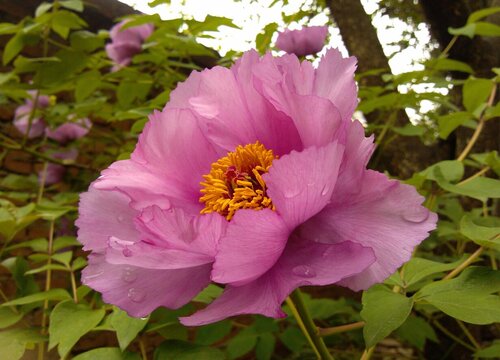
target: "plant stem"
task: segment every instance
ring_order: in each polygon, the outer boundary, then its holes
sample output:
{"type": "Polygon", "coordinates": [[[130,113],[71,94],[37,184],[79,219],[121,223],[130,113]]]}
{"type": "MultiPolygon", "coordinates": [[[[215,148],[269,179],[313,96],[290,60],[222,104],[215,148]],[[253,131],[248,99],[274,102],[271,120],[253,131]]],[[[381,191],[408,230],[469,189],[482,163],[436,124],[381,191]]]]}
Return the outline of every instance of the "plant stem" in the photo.
{"type": "MultiPolygon", "coordinates": [[[[459,161],[463,161],[467,156],[471,150],[478,138],[484,126],[485,122],[484,115],[484,111],[481,117],[480,116],[479,122],[471,138],[467,144],[467,145],[460,154],[457,159],[459,161]]],[[[488,100],[487,107],[491,107],[495,98],[497,88],[496,84],[492,89],[488,100]]]]}
{"type": "Polygon", "coordinates": [[[448,280],[453,278],[456,276],[480,256],[484,250],[484,246],[481,246],[470,256],[462,263],[444,277],[443,280],[448,280]]]}
{"type": "Polygon", "coordinates": [[[433,323],[436,328],[440,330],[443,334],[447,336],[451,339],[468,349],[474,352],[477,350],[472,346],[468,344],[456,336],[454,335],[436,320],[434,320],[433,323]]]}
{"type": "Polygon", "coordinates": [[[75,275],[73,270],[71,270],[70,273],[71,285],[72,289],[73,299],[75,303],[78,303],[78,300],[76,282],[75,275]]]}
{"type": "Polygon", "coordinates": [[[323,337],[339,333],[345,332],[362,328],[365,324],[365,322],[363,321],[359,321],[354,323],[343,325],[327,328],[318,328],[319,335],[323,337]]]}
{"type": "Polygon", "coordinates": [[[40,182],[38,191],[37,200],[37,204],[41,202],[43,195],[46,179],[47,175],[47,171],[48,163],[46,160],[43,164],[43,168],[42,169],[40,182]]]}
{"type": "Polygon", "coordinates": [[[375,349],[375,346],[372,347],[368,349],[365,349],[365,350],[362,355],[360,359],[361,360],[369,360],[371,357],[375,349]]]}
{"type": "Polygon", "coordinates": [[[301,293],[299,287],[290,294],[289,303],[293,303],[295,310],[294,315],[297,319],[298,323],[300,318],[303,325],[301,328],[305,335],[309,337],[317,353],[319,359],[324,360],[334,360],[333,356],[330,354],[328,349],[320,336],[318,327],[314,324],[313,320],[308,311],[302,298],[301,293]]]}
{"type": "Polygon", "coordinates": [[[286,302],[295,318],[301,330],[309,343],[310,347],[312,348],[316,355],[319,360],[321,356],[314,343],[306,328],[302,319],[295,306],[295,305],[289,296],[286,300],[286,302]]]}
{"type": "Polygon", "coordinates": [[[463,322],[457,319],[455,319],[460,327],[463,331],[469,340],[477,350],[481,349],[481,347],[480,345],[467,328],[463,322]]]}
{"type": "Polygon", "coordinates": [[[147,360],[147,352],[144,343],[142,339],[139,339],[139,344],[142,360],[147,360]]]}

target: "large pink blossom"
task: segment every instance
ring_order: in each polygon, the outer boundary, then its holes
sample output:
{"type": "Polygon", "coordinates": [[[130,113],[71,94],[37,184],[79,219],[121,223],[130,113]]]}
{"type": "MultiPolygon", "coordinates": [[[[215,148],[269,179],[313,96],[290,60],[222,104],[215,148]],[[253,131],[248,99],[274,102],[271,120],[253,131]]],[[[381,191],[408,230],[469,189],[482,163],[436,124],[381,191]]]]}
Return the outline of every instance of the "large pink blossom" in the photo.
{"type": "Polygon", "coordinates": [[[83,271],[82,282],[103,294],[103,300],[121,307],[133,316],[145,316],[159,306],[177,308],[185,304],[212,281],[225,286],[223,294],[204,309],[180,320],[186,325],[201,325],[239,314],[260,314],[272,317],[284,317],[280,304],[298,286],[337,284],[360,290],[382,281],[410,258],[413,249],[435,228],[436,216],[421,205],[424,198],[412,187],[365,168],[374,148],[373,137],[366,138],[361,123],[350,120],[358,101],[354,77],[356,58],[344,59],[336,49],[327,52],[316,69],[307,61],[300,63],[295,55],[261,57],[254,51],[247,52],[230,69],[219,67],[194,73],[172,93],[170,101],[163,110],[152,114],[130,159],[115,162],[81,195],[78,238],[90,253],[88,267],[83,271]]]}
{"type": "Polygon", "coordinates": [[[18,131],[23,135],[27,133],[27,137],[31,139],[43,135],[46,128],[46,124],[42,116],[41,117],[38,110],[46,108],[49,104],[50,100],[48,96],[44,95],[39,95],[35,107],[36,90],[31,90],[27,93],[31,96],[26,99],[25,103],[16,108],[14,117],[13,124],[18,131]],[[35,112],[32,117],[33,110],[35,112]],[[31,120],[31,127],[30,124],[30,116],[31,120]]]}
{"type": "Polygon", "coordinates": [[[122,28],[129,20],[124,20],[112,27],[110,33],[111,43],[106,45],[105,49],[110,59],[116,63],[112,70],[117,70],[122,67],[129,65],[134,55],[140,52],[144,41],[152,34],[154,27],[152,24],[145,24],[132,27],[122,30],[122,28]]]}
{"type": "Polygon", "coordinates": [[[70,141],[78,139],[86,135],[89,131],[92,125],[91,121],[87,118],[83,118],[76,121],[68,121],[54,129],[48,128],[45,130],[47,137],[60,143],[64,144],[70,141]]]}
{"type": "Polygon", "coordinates": [[[328,26],[312,26],[310,27],[304,27],[300,30],[291,30],[287,29],[279,33],[276,43],[277,48],[290,54],[294,54],[298,56],[304,56],[314,54],[318,52],[323,48],[328,32],[328,26]]]}

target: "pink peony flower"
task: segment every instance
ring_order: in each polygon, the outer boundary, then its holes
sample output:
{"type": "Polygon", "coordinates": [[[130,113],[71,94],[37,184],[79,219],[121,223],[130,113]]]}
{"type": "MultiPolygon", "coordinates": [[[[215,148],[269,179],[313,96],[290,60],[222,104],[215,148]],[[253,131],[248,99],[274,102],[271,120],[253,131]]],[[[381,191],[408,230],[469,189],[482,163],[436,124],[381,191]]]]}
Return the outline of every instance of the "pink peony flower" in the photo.
{"type": "MultiPolygon", "coordinates": [[[[36,96],[36,90],[27,91],[31,97],[31,98],[26,99],[25,104],[19,106],[15,111],[13,123],[16,128],[20,133],[24,135],[28,130],[29,124],[29,120],[32,112],[34,108],[34,100],[36,96]]],[[[44,133],[46,126],[45,120],[39,116],[35,115],[32,120],[30,129],[28,134],[28,138],[32,139],[40,136],[44,133]]],[[[47,107],[50,101],[48,96],[43,95],[39,95],[37,103],[36,109],[42,109],[47,107]]]]}
{"type": "MultiPolygon", "coordinates": [[[[44,183],[47,185],[51,185],[62,181],[64,175],[66,170],[64,166],[59,164],[52,163],[48,163],[47,166],[44,183]]],[[[63,160],[76,160],[78,153],[77,149],[73,149],[63,152],[58,152],[51,155],[53,158],[63,160]]],[[[43,171],[38,172],[38,180],[40,184],[43,177],[43,171]]]]}
{"type": "Polygon", "coordinates": [[[163,110],[152,114],[130,159],[115,162],[82,194],[79,207],[78,238],[90,253],[88,267],[83,271],[82,282],[103,294],[104,301],[117,305],[133,316],[145,316],[159,306],[177,308],[187,303],[211,281],[225,285],[224,293],[206,308],[180,320],[184,325],[202,325],[240,314],[260,314],[271,317],[285,317],[280,304],[298,286],[338,284],[360,290],[382,281],[410,258],[413,249],[435,228],[436,216],[421,205],[423,198],[411,187],[365,167],[374,149],[373,138],[365,138],[362,124],[350,120],[358,101],[354,79],[355,57],[344,59],[336,49],[327,51],[316,70],[308,61],[300,62],[294,54],[276,58],[268,54],[261,58],[255,51],[248,52],[229,69],[221,67],[194,73],[171,94],[170,101],[163,110]]]}
{"type": "Polygon", "coordinates": [[[328,34],[328,26],[313,26],[309,27],[304,27],[300,30],[290,30],[286,29],[285,31],[279,33],[276,43],[277,48],[290,54],[294,54],[298,56],[304,56],[314,54],[318,52],[322,49],[328,34]]]}
{"type": "Polygon", "coordinates": [[[133,56],[141,51],[142,44],[152,33],[155,27],[151,24],[145,24],[128,28],[124,30],[121,30],[123,26],[129,21],[125,19],[111,28],[110,33],[111,43],[107,44],[105,48],[109,58],[116,63],[112,70],[115,71],[130,64],[133,56]]]}
{"type": "Polygon", "coordinates": [[[48,128],[45,130],[47,137],[60,143],[64,144],[70,141],[78,139],[86,135],[89,131],[92,125],[91,121],[88,118],[79,119],[74,122],[69,121],[63,124],[52,130],[53,129],[48,128]]]}

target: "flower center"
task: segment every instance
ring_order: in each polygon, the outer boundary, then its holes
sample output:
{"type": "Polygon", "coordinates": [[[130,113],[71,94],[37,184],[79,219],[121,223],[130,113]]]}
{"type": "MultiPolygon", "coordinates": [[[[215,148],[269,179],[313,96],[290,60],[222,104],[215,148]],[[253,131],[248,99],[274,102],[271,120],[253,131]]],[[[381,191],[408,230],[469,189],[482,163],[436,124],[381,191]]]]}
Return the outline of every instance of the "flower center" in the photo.
{"type": "Polygon", "coordinates": [[[200,191],[202,195],[199,200],[206,205],[201,211],[202,214],[206,213],[217,212],[226,217],[227,220],[231,220],[237,210],[242,209],[249,209],[260,210],[266,208],[275,209],[270,198],[266,195],[266,185],[262,178],[263,174],[267,173],[273,160],[278,157],[274,155],[272,150],[267,149],[258,141],[255,143],[237,147],[234,152],[230,152],[224,157],[213,163],[209,174],[202,176],[206,180],[201,182],[202,188],[200,191]]]}

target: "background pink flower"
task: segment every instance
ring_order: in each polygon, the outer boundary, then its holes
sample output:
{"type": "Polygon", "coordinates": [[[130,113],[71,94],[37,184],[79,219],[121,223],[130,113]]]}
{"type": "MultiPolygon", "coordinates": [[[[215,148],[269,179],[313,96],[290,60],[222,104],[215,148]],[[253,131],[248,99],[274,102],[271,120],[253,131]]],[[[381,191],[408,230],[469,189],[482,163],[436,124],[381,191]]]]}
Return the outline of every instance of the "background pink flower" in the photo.
{"type": "MultiPolygon", "coordinates": [[[[59,164],[52,163],[48,163],[47,165],[44,182],[47,185],[51,185],[62,181],[64,174],[66,170],[64,166],[59,164]]],[[[75,160],[78,156],[78,152],[76,149],[72,149],[64,152],[58,152],[51,154],[51,157],[62,160],[75,160]]],[[[38,181],[41,182],[44,175],[43,176],[43,170],[38,173],[38,181]]]]}
{"type": "Polygon", "coordinates": [[[329,50],[316,69],[307,61],[301,63],[294,54],[276,58],[268,54],[261,58],[255,51],[248,52],[229,69],[221,67],[194,73],[171,94],[170,101],[163,110],[152,114],[130,159],[115,162],[92,184],[88,192],[81,196],[78,238],[91,253],[82,282],[103,294],[104,300],[119,306],[134,316],[144,316],[160,305],[176,308],[186,303],[211,281],[225,285],[224,293],[205,309],[180,320],[186,325],[201,325],[239,314],[260,314],[272,317],[284,317],[280,304],[298,286],[338,283],[358,291],[385,279],[410,257],[412,250],[435,227],[436,216],[421,205],[423,199],[414,188],[365,168],[374,148],[373,138],[365,138],[362,124],[350,120],[358,101],[354,79],[355,57],[344,59],[337,50],[329,50]]]}
{"type": "Polygon", "coordinates": [[[70,141],[78,139],[86,135],[89,131],[92,125],[91,121],[87,118],[83,118],[76,121],[69,121],[61,125],[54,129],[47,128],[45,131],[48,138],[52,139],[60,143],[64,144],[70,141]]]}
{"type": "Polygon", "coordinates": [[[142,44],[152,33],[155,27],[151,24],[145,24],[132,27],[122,30],[122,28],[129,20],[124,20],[112,27],[110,33],[111,43],[106,45],[107,56],[117,64],[113,67],[113,71],[117,70],[121,67],[129,65],[133,56],[141,51],[142,44]]]}
{"type": "Polygon", "coordinates": [[[300,30],[292,30],[286,29],[282,32],[279,33],[276,43],[277,48],[290,54],[294,54],[298,56],[304,56],[314,54],[318,52],[323,48],[328,32],[328,26],[313,26],[309,27],[304,27],[300,30]]]}
{"type": "MultiPolygon", "coordinates": [[[[25,104],[19,106],[15,111],[14,119],[13,124],[20,133],[24,135],[28,130],[29,125],[29,121],[31,114],[34,109],[35,105],[34,100],[36,96],[36,90],[32,90],[27,92],[30,94],[31,98],[26,99],[25,104]]],[[[40,115],[36,113],[31,122],[31,126],[29,129],[28,138],[35,138],[41,136],[45,132],[46,124],[42,117],[38,116],[40,115]]],[[[48,106],[50,101],[48,96],[43,95],[39,95],[36,105],[36,109],[42,109],[48,106]]]]}

